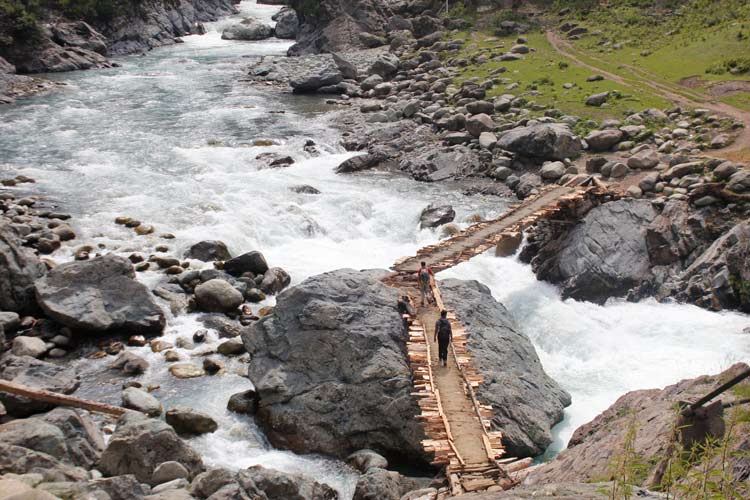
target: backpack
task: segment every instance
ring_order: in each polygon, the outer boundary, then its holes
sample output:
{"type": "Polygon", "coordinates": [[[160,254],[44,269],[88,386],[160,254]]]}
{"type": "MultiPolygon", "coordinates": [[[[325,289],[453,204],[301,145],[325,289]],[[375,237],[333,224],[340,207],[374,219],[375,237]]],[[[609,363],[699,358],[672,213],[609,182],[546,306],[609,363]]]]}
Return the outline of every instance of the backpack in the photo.
{"type": "Polygon", "coordinates": [[[429,269],[427,268],[422,268],[419,273],[420,281],[424,283],[426,283],[430,281],[430,276],[429,269]]]}
{"type": "Polygon", "coordinates": [[[437,333],[439,337],[443,337],[443,336],[447,337],[451,330],[451,326],[450,321],[444,318],[440,318],[437,323],[438,332],[437,333]]]}

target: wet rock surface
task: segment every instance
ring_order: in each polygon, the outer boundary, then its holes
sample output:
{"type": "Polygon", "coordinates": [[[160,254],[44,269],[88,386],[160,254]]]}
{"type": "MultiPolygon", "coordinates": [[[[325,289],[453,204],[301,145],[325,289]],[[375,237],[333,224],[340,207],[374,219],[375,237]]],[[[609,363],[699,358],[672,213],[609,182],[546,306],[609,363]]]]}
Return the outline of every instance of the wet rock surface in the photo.
{"type": "Polygon", "coordinates": [[[300,452],[322,452],[343,458],[357,450],[370,448],[386,456],[424,460],[421,447],[422,429],[413,417],[418,410],[411,396],[411,375],[405,355],[403,324],[395,308],[398,293],[376,280],[377,273],[340,270],[313,277],[279,295],[274,312],[243,331],[242,338],[251,357],[249,376],[255,386],[259,400],[256,420],[274,444],[300,452]],[[336,351],[336,357],[325,354],[336,351]]]}
{"type": "Polygon", "coordinates": [[[493,406],[495,416],[491,424],[503,432],[503,443],[508,453],[513,456],[536,456],[542,453],[552,441],[551,427],[563,419],[563,409],[571,403],[570,395],[546,374],[531,341],[522,333],[505,307],[494,299],[487,287],[476,281],[440,280],[440,288],[445,301],[455,307],[457,315],[466,328],[469,336],[468,349],[474,358],[474,364],[485,380],[478,390],[478,396],[493,406]]]}

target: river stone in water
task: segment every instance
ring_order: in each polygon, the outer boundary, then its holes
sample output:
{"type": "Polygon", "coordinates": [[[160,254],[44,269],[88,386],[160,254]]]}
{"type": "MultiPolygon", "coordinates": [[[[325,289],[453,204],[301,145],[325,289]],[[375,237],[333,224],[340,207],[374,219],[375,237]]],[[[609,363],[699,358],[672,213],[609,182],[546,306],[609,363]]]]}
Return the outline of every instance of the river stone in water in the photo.
{"type": "Polygon", "coordinates": [[[172,426],[178,434],[197,435],[214,432],[218,429],[218,425],[215,420],[208,415],[196,411],[191,408],[183,406],[177,406],[166,411],[166,422],[172,426]]]}
{"type": "Polygon", "coordinates": [[[191,246],[185,254],[185,258],[196,259],[206,262],[219,261],[225,261],[231,259],[231,255],[225,243],[221,241],[207,240],[196,243],[191,246]]]}
{"type": "Polygon", "coordinates": [[[193,378],[205,376],[205,372],[197,365],[191,362],[186,362],[184,363],[178,363],[170,366],[169,370],[172,375],[178,378],[193,378]]]}
{"type": "Polygon", "coordinates": [[[231,312],[237,309],[244,301],[243,294],[232,286],[229,282],[219,279],[213,279],[199,285],[195,289],[195,295],[197,304],[200,309],[209,312],[231,312]]]}
{"type": "Polygon", "coordinates": [[[162,404],[152,395],[140,389],[133,387],[129,387],[124,390],[122,394],[122,407],[138,411],[152,417],[157,417],[161,415],[162,411],[162,404]]]}
{"type": "Polygon", "coordinates": [[[430,228],[434,228],[453,221],[456,215],[455,211],[452,206],[448,205],[439,206],[431,204],[423,210],[420,216],[420,229],[430,228]]]}
{"type": "Polygon", "coordinates": [[[159,307],[146,287],[134,279],[135,275],[132,265],[127,259],[112,255],[107,255],[87,261],[63,264],[50,271],[47,276],[35,282],[37,299],[41,307],[49,317],[62,324],[76,330],[95,332],[125,331],[130,334],[160,334],[165,325],[164,313],[159,307]]]}
{"type": "Polygon", "coordinates": [[[222,39],[229,40],[236,40],[251,41],[267,39],[271,37],[273,29],[269,26],[253,18],[246,18],[239,23],[226,28],[222,33],[222,39]]]}
{"type": "Polygon", "coordinates": [[[467,347],[474,358],[474,364],[485,380],[478,390],[479,397],[493,406],[496,412],[492,422],[495,429],[503,431],[503,441],[509,456],[523,457],[541,455],[552,441],[551,427],[563,419],[563,409],[571,403],[570,395],[546,374],[531,341],[522,333],[505,307],[493,298],[489,289],[477,281],[465,281],[451,279],[439,281],[444,301],[455,307],[459,318],[467,329],[469,340],[467,347]]]}
{"type": "Polygon", "coordinates": [[[362,272],[344,269],[312,277],[279,295],[274,312],[242,331],[242,338],[251,357],[249,375],[260,399],[256,420],[274,445],[302,453],[323,453],[343,458],[355,451],[370,447],[385,456],[404,458],[424,463],[425,459],[421,445],[425,433],[414,417],[420,411],[412,397],[411,374],[404,350],[405,334],[402,322],[395,307],[399,292],[382,284],[378,279],[384,272],[362,272]]]}
{"type": "Polygon", "coordinates": [[[187,468],[191,478],[202,471],[203,464],[199,454],[177,436],[173,428],[160,420],[150,418],[138,413],[130,412],[125,414],[119,419],[117,427],[99,461],[98,469],[106,475],[134,474],[139,481],[153,485],[153,474],[157,466],[168,461],[177,461],[187,468]]]}
{"type": "Polygon", "coordinates": [[[247,272],[253,273],[253,275],[263,275],[269,268],[269,267],[262,253],[257,251],[251,251],[229,260],[225,262],[224,269],[226,272],[235,276],[239,276],[247,272]]]}
{"type": "Polygon", "coordinates": [[[363,473],[365,473],[372,468],[377,468],[386,469],[388,466],[388,462],[385,458],[373,451],[365,449],[366,450],[360,450],[352,454],[346,458],[346,463],[363,473]]]}

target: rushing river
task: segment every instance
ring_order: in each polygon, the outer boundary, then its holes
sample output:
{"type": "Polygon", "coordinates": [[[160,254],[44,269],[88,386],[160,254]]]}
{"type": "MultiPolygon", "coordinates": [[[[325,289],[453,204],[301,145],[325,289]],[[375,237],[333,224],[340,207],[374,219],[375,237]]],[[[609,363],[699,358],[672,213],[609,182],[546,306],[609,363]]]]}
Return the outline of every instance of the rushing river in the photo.
{"type": "MultiPolygon", "coordinates": [[[[262,56],[285,54],[288,41],[234,42],[220,40],[220,32],[232,19],[209,24],[208,35],[185,37],[185,43],[118,60],[120,68],[50,76],[70,84],[65,91],[0,108],[0,169],[37,178],[39,191],[73,214],[80,241],[94,242],[116,252],[151,252],[156,245],[167,243],[178,257],[194,241],[223,239],[234,253],[259,249],[273,265],[288,269],[295,283],[314,274],[342,267],[381,268],[439,238],[439,233],[418,230],[418,213],[431,201],[452,203],[462,224],[474,213],[491,218],[507,206],[497,200],[444,192],[444,187],[380,173],[346,176],[335,175],[332,170],[350,155],[339,146],[339,133],[330,126],[330,112],[337,109],[319,98],[293,96],[262,86],[239,83],[249,62],[262,56]],[[156,226],[156,235],[140,237],[112,222],[122,214],[156,226]],[[290,168],[270,169],[255,157],[268,151],[292,156],[296,162],[290,168]],[[319,195],[296,194],[288,188],[306,183],[322,191],[319,195]],[[306,154],[302,146],[310,139],[316,143],[321,155],[306,154]],[[159,239],[162,233],[174,233],[176,240],[159,239]]],[[[577,426],[587,421],[628,390],[667,385],[681,378],[719,371],[735,360],[750,361],[750,338],[741,331],[750,324],[747,315],[711,313],[689,306],[615,302],[605,306],[562,300],[554,287],[536,281],[529,268],[512,258],[480,257],[442,274],[477,279],[489,285],[536,344],[546,370],[574,396],[550,452],[559,451],[577,426]]],[[[181,402],[213,415],[220,423],[220,431],[192,440],[211,465],[243,467],[255,464],[306,473],[334,486],[350,499],[356,477],[347,467],[321,457],[301,457],[271,448],[250,420],[230,413],[224,408],[230,395],[250,387],[242,362],[229,362],[226,376],[180,381],[168,376],[162,356],[143,348],[137,351],[152,363],[143,383],[161,385],[158,395],[167,406],[181,402]]],[[[193,315],[170,318],[166,338],[189,335],[202,326],[193,315]]],[[[119,391],[102,384],[87,384],[83,390],[90,397],[119,402],[119,391]]],[[[242,1],[242,14],[268,19],[278,8],[242,1]]],[[[107,362],[85,360],[80,367],[84,373],[101,373],[107,362]]],[[[152,284],[163,278],[159,273],[145,273],[141,279],[152,284]]],[[[68,260],[76,244],[65,246],[58,259],[68,260]]]]}

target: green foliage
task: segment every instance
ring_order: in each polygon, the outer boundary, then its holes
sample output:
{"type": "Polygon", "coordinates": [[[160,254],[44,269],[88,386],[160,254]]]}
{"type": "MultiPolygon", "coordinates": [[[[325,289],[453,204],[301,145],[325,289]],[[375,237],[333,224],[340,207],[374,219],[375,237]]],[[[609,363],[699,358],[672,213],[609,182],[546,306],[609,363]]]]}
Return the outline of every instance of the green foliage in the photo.
{"type": "Polygon", "coordinates": [[[666,495],[666,500],[739,500],[746,499],[750,493],[747,483],[735,479],[731,464],[732,460],[739,458],[746,459],[750,458],[750,453],[736,447],[739,439],[738,430],[740,412],[734,410],[730,416],[724,436],[720,438],[709,437],[703,442],[698,443],[687,449],[678,442],[669,450],[667,467],[660,487],[666,495]]]}
{"type": "Polygon", "coordinates": [[[740,57],[736,58],[730,58],[713,64],[704,71],[709,74],[720,75],[730,72],[734,74],[746,73],[750,72],[750,57],[740,57]]]}
{"type": "Polygon", "coordinates": [[[623,442],[622,449],[617,452],[610,464],[610,470],[612,477],[612,483],[608,492],[611,500],[629,500],[633,495],[633,486],[639,484],[644,480],[648,470],[648,464],[640,455],[636,450],[635,443],[638,430],[638,426],[635,414],[633,413],[623,442]]]}

